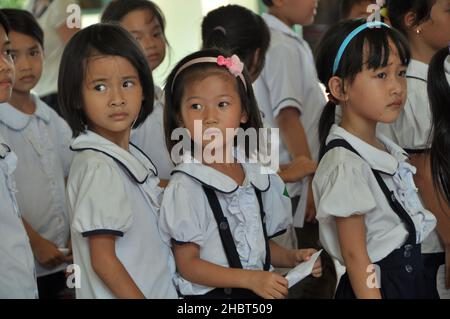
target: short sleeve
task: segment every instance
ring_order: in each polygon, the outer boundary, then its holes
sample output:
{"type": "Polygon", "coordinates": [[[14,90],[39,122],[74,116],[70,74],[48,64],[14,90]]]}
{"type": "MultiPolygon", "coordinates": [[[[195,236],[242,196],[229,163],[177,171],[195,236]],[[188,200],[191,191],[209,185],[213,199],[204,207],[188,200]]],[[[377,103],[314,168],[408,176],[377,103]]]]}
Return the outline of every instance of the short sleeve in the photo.
{"type": "Polygon", "coordinates": [[[181,243],[194,243],[203,247],[205,236],[204,235],[207,221],[205,211],[208,208],[201,204],[197,197],[204,195],[202,193],[192,194],[192,189],[180,183],[171,181],[165,190],[160,213],[159,225],[162,237],[164,242],[171,246],[172,244],[172,239],[181,243]]]}
{"type": "Polygon", "coordinates": [[[281,110],[287,107],[294,107],[299,110],[300,113],[303,113],[303,108],[302,83],[305,79],[302,78],[302,69],[300,56],[296,48],[284,43],[278,43],[278,45],[272,46],[266,59],[266,67],[263,72],[263,76],[270,91],[269,95],[273,113],[273,118],[277,117],[281,110]]]}
{"type": "Polygon", "coordinates": [[[319,221],[324,220],[332,216],[337,217],[347,217],[357,214],[365,214],[376,208],[376,201],[372,194],[368,181],[369,171],[363,173],[362,168],[358,168],[341,162],[328,173],[330,174],[322,175],[320,179],[315,177],[313,181],[313,191],[317,214],[316,217],[319,221]]]}
{"type": "Polygon", "coordinates": [[[263,193],[263,203],[266,216],[266,221],[267,233],[269,238],[275,237],[285,232],[290,224],[292,224],[292,210],[291,201],[289,197],[285,195],[285,184],[278,175],[272,174],[270,177],[270,187],[267,191],[263,193]]]}
{"type": "Polygon", "coordinates": [[[116,167],[106,162],[98,161],[91,161],[83,166],[79,171],[79,175],[74,182],[70,181],[68,187],[69,198],[73,212],[72,228],[83,235],[84,237],[99,234],[112,234],[118,236],[122,236],[131,226],[133,220],[132,211],[123,182],[122,178],[116,167]],[[76,192],[72,191],[74,187],[77,187],[76,192]]]}

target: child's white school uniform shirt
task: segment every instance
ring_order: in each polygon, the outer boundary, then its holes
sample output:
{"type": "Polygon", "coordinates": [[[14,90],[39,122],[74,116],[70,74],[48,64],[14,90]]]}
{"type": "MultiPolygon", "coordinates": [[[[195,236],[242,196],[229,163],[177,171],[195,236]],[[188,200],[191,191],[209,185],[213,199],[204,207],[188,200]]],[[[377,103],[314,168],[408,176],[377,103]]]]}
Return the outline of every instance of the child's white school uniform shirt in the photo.
{"type": "MultiPolygon", "coordinates": [[[[60,248],[67,248],[69,236],[69,223],[65,190],[65,178],[68,174],[72,158],[72,153],[69,148],[71,141],[72,132],[66,122],[52,109],[35,95],[32,95],[36,106],[35,112],[31,115],[23,113],[8,103],[0,104],[0,133],[18,156],[18,164],[14,174],[18,190],[16,197],[21,215],[41,236],[50,241],[60,248]]],[[[64,270],[67,265],[63,264],[51,269],[45,268],[36,261],[36,269],[38,277],[64,270]]]]}
{"type": "Polygon", "coordinates": [[[158,178],[167,180],[170,179],[170,173],[174,166],[166,146],[163,121],[164,105],[164,98],[162,90],[159,87],[155,86],[155,94],[154,107],[153,111],[139,127],[132,131],[131,137],[131,141],[138,147],[151,157],[154,164],[157,170],[158,178]]]}
{"type": "Polygon", "coordinates": [[[71,220],[71,228],[74,262],[81,268],[80,288],[76,288],[76,297],[84,299],[99,298],[116,298],[113,294],[93,270],[90,257],[89,237],[100,234],[110,234],[116,236],[115,249],[118,258],[146,298],[178,298],[170,275],[174,270],[173,258],[170,254],[170,248],[162,242],[157,226],[160,203],[162,196],[162,189],[158,187],[159,180],[156,176],[156,170],[150,159],[141,151],[130,143],[129,152],[90,130],[76,138],[71,147],[77,153],[72,164],[67,187],[71,220]]]}
{"type": "MultiPolygon", "coordinates": [[[[285,107],[295,107],[300,113],[300,119],[304,127],[312,158],[317,160],[319,151],[318,125],[321,113],[326,102],[324,91],[320,86],[315,67],[314,59],[308,43],[276,17],[269,14],[262,14],[263,18],[269,27],[271,35],[271,41],[263,70],[254,84],[255,95],[259,106],[263,113],[268,124],[274,128],[279,127],[275,119],[285,107]]],[[[295,222],[300,228],[303,222],[308,191],[308,179],[306,178],[301,182],[287,184],[289,194],[293,197],[301,194],[301,202],[298,207],[303,207],[302,211],[297,210],[296,221],[300,217],[299,222],[295,222]]],[[[285,144],[280,139],[279,152],[280,163],[284,164],[292,160],[285,144]]]]}
{"type": "Polygon", "coordinates": [[[378,262],[394,250],[401,247],[408,237],[408,231],[396,213],[392,210],[371,169],[379,171],[389,190],[393,191],[396,198],[411,217],[416,228],[417,234],[416,242],[421,243],[436,226],[436,218],[422,206],[413,179],[415,168],[406,162],[407,156],[401,148],[381,134],[376,136],[388,151],[384,152],[366,143],[337,125],[333,125],[327,139],[327,143],[335,139],[345,139],[363,158],[344,148],[338,147],[327,152],[320,162],[313,181],[313,191],[319,224],[320,241],[329,254],[344,264],[340,249],[335,217],[349,217],[356,214],[364,216],[366,231],[366,242],[368,254],[371,262],[378,262]]]}
{"type": "MultiPolygon", "coordinates": [[[[407,100],[403,110],[396,121],[390,125],[381,123],[378,127],[378,131],[392,139],[396,144],[409,151],[421,151],[430,149],[431,145],[432,121],[432,115],[428,97],[427,87],[428,73],[428,64],[415,60],[411,60],[407,70],[407,87],[408,85],[407,100]]],[[[444,249],[439,239],[436,228],[422,244],[422,253],[432,253],[443,252],[444,249]]]]}
{"type": "MultiPolygon", "coordinates": [[[[257,164],[242,164],[246,176],[243,186],[239,186],[233,179],[212,168],[195,161],[185,162],[175,166],[169,184],[165,191],[162,205],[159,225],[164,241],[171,246],[171,239],[180,242],[188,242],[197,244],[200,248],[200,258],[223,267],[229,267],[228,261],[223,248],[215,218],[202,186],[206,185],[215,189],[221,207],[230,227],[242,265],[243,269],[255,269],[262,270],[266,254],[265,242],[263,232],[259,205],[255,192],[255,188],[261,191],[263,204],[266,215],[266,225],[268,237],[274,237],[284,232],[292,221],[291,204],[289,198],[283,195],[284,184],[277,174],[266,175],[260,172],[261,167],[257,164]]],[[[191,282],[176,273],[175,278],[176,284],[183,295],[202,295],[215,288],[199,285],[191,282]]]]}
{"type": "Polygon", "coordinates": [[[36,282],[34,260],[28,237],[22,222],[15,196],[16,188],[13,173],[16,167],[17,162],[17,158],[0,135],[0,203],[1,207],[0,212],[0,299],[29,299],[38,298],[38,292],[36,282]]]}

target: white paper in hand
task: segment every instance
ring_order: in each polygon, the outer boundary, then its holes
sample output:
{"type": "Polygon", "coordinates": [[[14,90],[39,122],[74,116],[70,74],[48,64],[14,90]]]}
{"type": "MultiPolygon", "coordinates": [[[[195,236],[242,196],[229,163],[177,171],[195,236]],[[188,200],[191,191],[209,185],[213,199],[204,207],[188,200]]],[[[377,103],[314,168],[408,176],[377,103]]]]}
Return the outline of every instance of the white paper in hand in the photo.
{"type": "Polygon", "coordinates": [[[312,273],[313,268],[316,261],[320,254],[321,254],[322,250],[321,250],[311,255],[310,259],[297,265],[295,268],[291,269],[285,277],[288,281],[289,286],[288,287],[290,288],[297,283],[312,273]]]}

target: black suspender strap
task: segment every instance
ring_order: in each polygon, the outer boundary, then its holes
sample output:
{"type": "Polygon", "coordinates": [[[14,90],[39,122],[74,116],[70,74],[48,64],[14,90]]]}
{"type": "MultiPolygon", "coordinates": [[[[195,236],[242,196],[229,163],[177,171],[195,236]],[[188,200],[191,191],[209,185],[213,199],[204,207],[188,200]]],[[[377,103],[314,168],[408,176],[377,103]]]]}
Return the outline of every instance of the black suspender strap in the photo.
{"type": "Polygon", "coordinates": [[[218,199],[216,194],[214,190],[203,185],[203,189],[207,197],[209,203],[214,215],[214,217],[217,223],[220,236],[223,247],[229,264],[231,268],[243,268],[236,248],[234,240],[232,236],[228,222],[224,215],[218,199]]]}
{"type": "MultiPolygon", "coordinates": [[[[214,190],[203,185],[203,189],[207,197],[209,203],[214,215],[218,228],[222,244],[229,264],[231,268],[242,268],[242,266],[233,237],[232,236],[228,222],[224,215],[217,196],[214,190]]],[[[270,249],[266,226],[266,219],[262,199],[261,192],[255,188],[256,195],[260,208],[260,213],[266,249],[266,255],[263,269],[266,271],[270,270],[270,262],[271,258],[270,253],[270,249]]]]}
{"type": "Polygon", "coordinates": [[[260,208],[260,212],[262,225],[264,236],[266,251],[266,256],[263,270],[264,269],[265,271],[269,271],[270,267],[271,258],[270,253],[269,239],[268,238],[266,226],[266,217],[264,209],[262,200],[261,191],[255,188],[255,192],[257,197],[260,208]]]}
{"type": "MultiPolygon", "coordinates": [[[[416,244],[416,231],[415,226],[410,216],[403,207],[396,199],[393,191],[390,191],[385,183],[382,178],[379,171],[371,169],[389,204],[392,209],[405,224],[408,231],[409,235],[407,242],[411,244],[416,244]]],[[[361,157],[361,156],[348,142],[343,139],[336,139],[329,142],[326,146],[324,150],[323,155],[330,150],[337,147],[342,147],[352,152],[361,157]]]]}
{"type": "Polygon", "coordinates": [[[383,180],[379,172],[375,170],[372,170],[378,183],[387,199],[388,199],[389,204],[393,210],[400,218],[406,225],[409,235],[407,242],[410,244],[416,244],[416,229],[414,224],[410,216],[403,207],[397,200],[395,197],[394,192],[389,190],[387,186],[383,180]]]}

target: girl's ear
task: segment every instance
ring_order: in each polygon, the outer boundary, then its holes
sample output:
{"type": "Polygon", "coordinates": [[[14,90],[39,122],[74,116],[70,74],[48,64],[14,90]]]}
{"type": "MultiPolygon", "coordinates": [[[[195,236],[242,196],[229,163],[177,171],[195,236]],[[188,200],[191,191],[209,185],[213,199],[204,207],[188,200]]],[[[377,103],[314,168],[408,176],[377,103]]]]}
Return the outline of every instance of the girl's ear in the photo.
{"type": "Polygon", "coordinates": [[[184,123],[181,116],[182,115],[178,115],[177,117],[177,121],[178,127],[184,127],[184,123]]]}
{"type": "Polygon", "coordinates": [[[415,25],[417,21],[416,20],[417,16],[415,12],[410,11],[406,13],[403,19],[403,22],[407,29],[412,29],[415,25]]]}
{"type": "Polygon", "coordinates": [[[259,63],[258,63],[260,56],[260,48],[257,48],[254,53],[251,60],[252,60],[251,64],[252,65],[248,66],[248,70],[250,74],[254,74],[256,70],[259,66],[259,63]]]}
{"type": "Polygon", "coordinates": [[[328,85],[331,95],[339,101],[346,101],[348,98],[346,93],[346,89],[344,85],[344,81],[340,78],[336,76],[332,76],[328,82],[328,85]]]}
{"type": "Polygon", "coordinates": [[[244,109],[241,114],[241,118],[240,123],[243,124],[247,123],[248,119],[248,116],[246,111],[244,109]]]}

